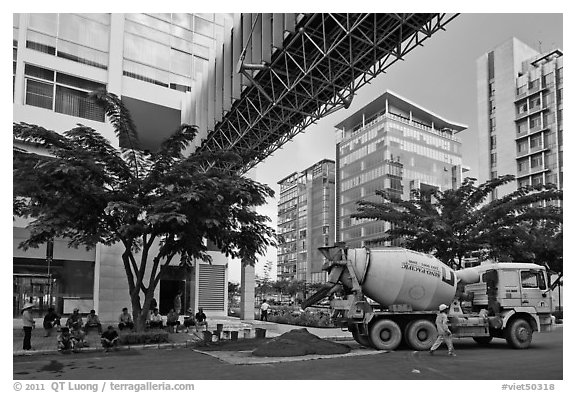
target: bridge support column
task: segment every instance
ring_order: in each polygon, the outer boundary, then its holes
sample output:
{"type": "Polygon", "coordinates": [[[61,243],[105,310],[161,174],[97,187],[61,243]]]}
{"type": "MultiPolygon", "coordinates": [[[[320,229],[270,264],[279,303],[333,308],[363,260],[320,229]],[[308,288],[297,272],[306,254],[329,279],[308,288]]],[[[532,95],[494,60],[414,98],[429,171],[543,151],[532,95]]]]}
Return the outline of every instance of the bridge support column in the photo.
{"type": "Polygon", "coordinates": [[[241,288],[240,311],[240,316],[241,320],[245,320],[250,321],[254,320],[254,312],[255,290],[255,267],[247,264],[243,264],[241,268],[241,280],[240,284],[241,288]]]}

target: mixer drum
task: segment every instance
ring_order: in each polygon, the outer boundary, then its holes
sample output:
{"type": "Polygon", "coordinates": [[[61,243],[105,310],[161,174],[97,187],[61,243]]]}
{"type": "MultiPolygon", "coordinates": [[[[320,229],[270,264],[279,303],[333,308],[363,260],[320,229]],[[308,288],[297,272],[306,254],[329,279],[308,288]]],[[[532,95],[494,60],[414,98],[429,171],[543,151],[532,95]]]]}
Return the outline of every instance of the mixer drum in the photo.
{"type": "Polygon", "coordinates": [[[348,249],[348,258],[351,262],[355,273],[365,295],[384,306],[389,306],[395,304],[410,304],[415,311],[436,310],[440,304],[450,304],[455,296],[457,282],[455,272],[449,267],[436,258],[429,255],[401,248],[387,247],[378,249],[348,249]]]}

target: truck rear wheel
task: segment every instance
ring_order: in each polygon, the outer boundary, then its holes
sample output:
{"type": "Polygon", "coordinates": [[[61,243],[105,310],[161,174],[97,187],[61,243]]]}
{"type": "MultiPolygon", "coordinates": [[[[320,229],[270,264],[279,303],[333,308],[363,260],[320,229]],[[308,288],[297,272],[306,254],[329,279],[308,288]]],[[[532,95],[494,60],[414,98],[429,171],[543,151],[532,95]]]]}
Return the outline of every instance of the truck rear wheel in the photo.
{"type": "Polygon", "coordinates": [[[382,350],[393,350],[398,347],[402,339],[402,334],[398,324],[391,320],[383,319],[375,322],[370,328],[370,340],[375,348],[382,350]]]}
{"type": "Polygon", "coordinates": [[[531,325],[525,320],[520,318],[511,322],[506,328],[505,337],[507,342],[510,347],[517,349],[525,349],[529,347],[531,343],[533,331],[531,325]]]}
{"type": "Polygon", "coordinates": [[[437,336],[437,331],[435,326],[432,322],[425,319],[421,319],[410,322],[405,331],[405,339],[409,346],[415,350],[420,351],[429,350],[432,346],[437,336]]]}

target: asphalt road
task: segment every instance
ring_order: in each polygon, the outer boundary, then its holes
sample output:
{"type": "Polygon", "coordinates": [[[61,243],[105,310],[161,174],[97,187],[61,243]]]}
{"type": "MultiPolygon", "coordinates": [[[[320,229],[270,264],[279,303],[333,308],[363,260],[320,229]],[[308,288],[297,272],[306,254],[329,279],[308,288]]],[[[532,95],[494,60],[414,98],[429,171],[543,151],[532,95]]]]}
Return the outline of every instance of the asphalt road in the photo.
{"type": "Polygon", "coordinates": [[[13,376],[15,380],[196,380],[405,380],[563,380],[563,350],[562,327],[550,333],[535,334],[532,346],[526,350],[515,350],[508,348],[504,340],[495,340],[486,348],[480,347],[470,339],[455,340],[456,358],[448,357],[444,346],[432,357],[426,352],[416,352],[406,349],[372,355],[256,365],[232,365],[210,356],[187,349],[135,350],[106,353],[62,354],[14,357],[13,376]]]}

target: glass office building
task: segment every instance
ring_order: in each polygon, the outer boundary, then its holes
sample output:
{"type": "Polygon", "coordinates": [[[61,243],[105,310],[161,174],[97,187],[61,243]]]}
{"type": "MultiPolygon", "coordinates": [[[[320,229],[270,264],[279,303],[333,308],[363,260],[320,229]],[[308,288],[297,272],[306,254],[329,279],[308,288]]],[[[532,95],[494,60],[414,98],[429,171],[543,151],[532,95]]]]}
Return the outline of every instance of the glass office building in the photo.
{"type": "Polygon", "coordinates": [[[412,190],[433,187],[443,190],[458,187],[462,180],[462,168],[461,143],[455,135],[467,126],[447,120],[393,92],[387,91],[379,97],[347,118],[337,125],[338,137],[336,156],[336,187],[337,191],[336,212],[336,240],[345,242],[349,247],[359,247],[367,245],[388,245],[387,241],[374,241],[383,237],[388,227],[386,222],[352,218],[357,209],[357,202],[361,200],[382,201],[376,194],[376,190],[385,190],[405,199],[410,198],[412,190]]]}

